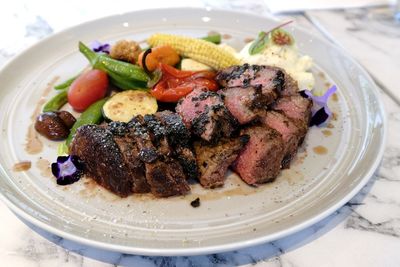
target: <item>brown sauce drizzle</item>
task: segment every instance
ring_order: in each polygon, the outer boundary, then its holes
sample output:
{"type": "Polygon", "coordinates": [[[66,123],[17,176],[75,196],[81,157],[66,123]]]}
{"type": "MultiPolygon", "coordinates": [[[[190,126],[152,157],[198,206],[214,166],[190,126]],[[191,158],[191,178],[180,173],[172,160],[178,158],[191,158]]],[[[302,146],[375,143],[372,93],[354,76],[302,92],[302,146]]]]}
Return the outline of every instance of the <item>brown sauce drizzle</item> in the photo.
{"type": "Polygon", "coordinates": [[[254,39],[253,37],[248,37],[244,39],[245,44],[246,43],[249,43],[255,40],[254,39]]]}
{"type": "Polygon", "coordinates": [[[338,96],[335,92],[332,96],[332,101],[337,102],[338,102],[338,96]]]}
{"type": "Polygon", "coordinates": [[[31,165],[31,161],[23,161],[19,162],[13,165],[12,171],[17,172],[26,171],[30,169],[32,164],[31,165]]]}
{"type": "Polygon", "coordinates": [[[315,146],[317,147],[313,147],[313,149],[314,153],[315,153],[319,155],[324,155],[328,153],[328,149],[326,147],[322,146],[315,146]]]}
{"type": "Polygon", "coordinates": [[[333,121],[337,121],[338,117],[338,114],[336,112],[332,112],[332,119],[333,121]]]}
{"type": "Polygon", "coordinates": [[[36,163],[36,167],[40,170],[42,176],[51,178],[53,175],[51,171],[51,166],[49,161],[45,159],[41,158],[39,158],[36,163]]]}
{"type": "Polygon", "coordinates": [[[233,37],[229,34],[223,34],[222,37],[224,39],[230,39],[233,37]]]}
{"type": "Polygon", "coordinates": [[[317,74],[321,79],[325,79],[325,74],[322,72],[318,72],[318,74],[317,74]]]}
{"type": "Polygon", "coordinates": [[[37,117],[41,112],[41,110],[43,105],[46,101],[46,97],[50,92],[59,78],[60,77],[56,76],[48,83],[46,88],[40,100],[39,100],[31,117],[31,124],[29,125],[28,132],[26,138],[25,151],[29,154],[37,154],[41,152],[43,148],[43,144],[41,140],[39,139],[39,135],[34,128],[34,125],[37,117]]]}
{"type": "Polygon", "coordinates": [[[322,132],[325,137],[328,137],[332,135],[332,131],[328,130],[323,130],[322,132]]]}

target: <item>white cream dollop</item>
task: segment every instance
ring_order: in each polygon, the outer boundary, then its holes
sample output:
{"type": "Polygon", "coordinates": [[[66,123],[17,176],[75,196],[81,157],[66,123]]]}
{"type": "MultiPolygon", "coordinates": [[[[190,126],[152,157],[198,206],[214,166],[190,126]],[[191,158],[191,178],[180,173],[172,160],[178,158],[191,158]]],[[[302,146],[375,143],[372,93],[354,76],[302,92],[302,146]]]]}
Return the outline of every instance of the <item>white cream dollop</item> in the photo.
{"type": "Polygon", "coordinates": [[[270,65],[282,68],[294,79],[298,82],[299,90],[303,90],[306,89],[310,90],[314,88],[315,81],[314,77],[310,70],[313,65],[313,60],[310,56],[304,55],[300,55],[296,46],[295,45],[287,46],[280,46],[273,44],[269,43],[265,49],[261,53],[254,55],[250,55],[248,51],[251,44],[249,43],[239,52],[238,57],[245,63],[261,65],[270,65]]]}

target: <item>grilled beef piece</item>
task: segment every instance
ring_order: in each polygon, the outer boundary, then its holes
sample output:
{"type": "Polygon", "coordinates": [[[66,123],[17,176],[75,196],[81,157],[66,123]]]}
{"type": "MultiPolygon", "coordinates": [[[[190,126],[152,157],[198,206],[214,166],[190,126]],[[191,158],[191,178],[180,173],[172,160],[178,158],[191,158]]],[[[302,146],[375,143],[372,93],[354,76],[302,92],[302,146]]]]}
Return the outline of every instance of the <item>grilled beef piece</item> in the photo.
{"type": "Polygon", "coordinates": [[[132,193],[146,193],[150,192],[150,187],[146,180],[145,173],[145,168],[144,163],[140,160],[139,155],[140,151],[136,143],[135,138],[132,138],[129,134],[130,130],[127,124],[122,122],[112,122],[107,125],[105,125],[109,131],[113,134],[114,140],[118,146],[124,159],[124,161],[130,171],[129,175],[133,178],[133,182],[132,193]]]}
{"type": "Polygon", "coordinates": [[[175,159],[170,156],[170,149],[166,141],[166,138],[162,134],[163,129],[158,132],[154,131],[146,127],[146,122],[142,116],[135,116],[128,124],[132,129],[131,134],[136,140],[136,142],[140,151],[139,155],[145,164],[147,183],[150,185],[150,189],[153,194],[158,197],[166,197],[185,194],[189,192],[190,188],[186,180],[186,177],[180,164],[175,159]],[[156,138],[159,138],[158,147],[153,146],[152,138],[154,140],[156,145],[157,143],[156,138]]]}
{"type": "Polygon", "coordinates": [[[240,124],[246,124],[256,119],[259,113],[265,110],[265,108],[275,100],[276,96],[273,94],[264,95],[260,86],[254,87],[245,87],[247,88],[240,87],[226,88],[220,91],[224,98],[224,102],[227,108],[233,116],[237,119],[240,124]]]}
{"type": "Polygon", "coordinates": [[[154,147],[158,150],[160,155],[168,156],[172,156],[172,151],[166,136],[166,130],[163,124],[153,115],[146,115],[142,118],[144,119],[139,119],[141,122],[147,129],[150,135],[150,138],[154,147]]]}
{"type": "Polygon", "coordinates": [[[225,106],[221,95],[214,92],[199,88],[194,90],[179,102],[176,108],[177,113],[181,116],[183,121],[188,129],[190,129],[193,134],[200,137],[206,141],[215,143],[222,137],[229,137],[236,129],[238,122],[230,113],[225,106]]]}
{"type": "Polygon", "coordinates": [[[212,144],[201,141],[195,142],[194,146],[200,175],[199,180],[201,185],[206,188],[214,188],[223,186],[225,179],[225,175],[229,167],[235,160],[241,150],[248,141],[248,136],[245,135],[233,138],[221,138],[217,144],[212,144]]]}
{"type": "Polygon", "coordinates": [[[276,67],[261,65],[255,65],[243,64],[245,65],[233,66],[225,69],[218,72],[216,78],[220,85],[227,88],[232,87],[238,87],[261,86],[262,92],[265,96],[271,95],[270,99],[271,98],[276,99],[280,94],[284,87],[285,77],[285,72],[281,69],[276,67]]]}
{"type": "Polygon", "coordinates": [[[282,70],[283,71],[285,75],[284,76],[285,78],[284,85],[281,92],[280,91],[280,96],[289,96],[298,94],[299,90],[299,89],[297,81],[292,78],[292,77],[282,70]]]}
{"type": "Polygon", "coordinates": [[[277,111],[279,111],[283,113],[294,122],[299,129],[301,129],[299,136],[299,144],[302,143],[307,132],[311,116],[312,100],[305,98],[298,94],[294,95],[280,98],[274,104],[272,108],[277,111]]]}
{"type": "Polygon", "coordinates": [[[164,125],[166,131],[166,135],[168,139],[170,146],[174,148],[174,156],[179,162],[182,167],[187,178],[194,179],[198,179],[198,170],[195,157],[191,143],[191,136],[189,131],[184,124],[180,116],[176,113],[169,111],[164,111],[162,112],[157,112],[155,115],[160,122],[164,125]]]}
{"type": "Polygon", "coordinates": [[[272,181],[276,178],[280,171],[281,165],[284,155],[284,146],[282,136],[274,129],[264,126],[252,126],[242,130],[241,133],[249,136],[249,141],[236,160],[232,166],[233,170],[249,185],[255,185],[272,181]]]}
{"type": "Polygon", "coordinates": [[[135,178],[135,173],[132,172],[126,163],[123,155],[117,144],[111,131],[103,127],[95,125],[87,125],[79,127],[70,146],[71,155],[77,155],[85,164],[85,173],[99,184],[116,194],[122,197],[125,197],[131,194],[135,178]]]}
{"type": "Polygon", "coordinates": [[[297,82],[292,79],[284,70],[276,67],[243,64],[242,66],[232,66],[221,71],[217,74],[216,78],[220,84],[226,88],[220,91],[224,98],[225,104],[233,116],[238,120],[240,124],[246,124],[260,117],[259,113],[262,112],[280,96],[287,96],[297,94],[298,90],[297,82]]]}
{"type": "Polygon", "coordinates": [[[267,111],[261,118],[261,122],[265,125],[279,132],[282,136],[283,141],[284,145],[284,157],[282,163],[282,168],[289,168],[290,162],[296,154],[300,138],[302,133],[302,129],[297,126],[293,121],[280,112],[274,111],[267,111]]]}

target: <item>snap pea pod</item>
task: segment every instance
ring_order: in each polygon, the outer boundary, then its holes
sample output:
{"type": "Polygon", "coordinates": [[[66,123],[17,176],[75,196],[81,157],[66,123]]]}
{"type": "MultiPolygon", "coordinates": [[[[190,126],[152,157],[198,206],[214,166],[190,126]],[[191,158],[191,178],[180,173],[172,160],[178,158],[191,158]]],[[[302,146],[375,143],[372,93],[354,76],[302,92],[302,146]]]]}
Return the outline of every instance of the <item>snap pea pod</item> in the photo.
{"type": "Polygon", "coordinates": [[[221,35],[219,34],[213,34],[205,37],[199,38],[206,41],[211,42],[215,44],[220,44],[221,42],[221,35]]]}
{"type": "Polygon", "coordinates": [[[104,99],[99,100],[88,107],[80,116],[76,121],[72,127],[70,131],[70,133],[66,140],[66,145],[69,146],[78,128],[84,125],[93,124],[98,124],[103,119],[102,108],[104,104],[107,100],[107,98],[102,98],[104,99]]]}
{"type": "Polygon", "coordinates": [[[82,54],[88,59],[92,67],[106,72],[110,77],[111,82],[118,87],[124,90],[131,89],[142,89],[147,87],[147,83],[150,79],[149,75],[140,67],[126,62],[116,60],[104,55],[94,52],[88,47],[81,42],[79,42],[79,49],[82,54]]]}
{"type": "Polygon", "coordinates": [[[54,89],[59,90],[65,89],[69,87],[75,80],[80,74],[79,74],[75,76],[70,78],[67,80],[59,84],[54,86],[54,89]]]}
{"type": "Polygon", "coordinates": [[[61,91],[47,102],[43,108],[43,112],[57,111],[68,102],[67,95],[67,89],[65,89],[61,91]]]}

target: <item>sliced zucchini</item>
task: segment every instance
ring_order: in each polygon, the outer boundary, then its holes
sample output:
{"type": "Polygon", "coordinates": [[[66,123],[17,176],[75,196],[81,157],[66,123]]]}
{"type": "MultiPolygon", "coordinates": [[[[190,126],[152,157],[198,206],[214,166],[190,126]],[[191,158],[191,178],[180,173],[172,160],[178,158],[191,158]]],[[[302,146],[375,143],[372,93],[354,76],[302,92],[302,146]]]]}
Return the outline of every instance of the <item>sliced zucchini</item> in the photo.
{"type": "Polygon", "coordinates": [[[106,120],[115,121],[125,122],[129,122],[134,116],[140,115],[153,114],[157,112],[158,107],[156,99],[149,93],[144,91],[138,90],[127,90],[115,94],[104,104],[103,109],[103,115],[106,120]]]}
{"type": "Polygon", "coordinates": [[[194,60],[189,58],[185,58],[181,60],[181,70],[194,71],[211,70],[213,69],[209,66],[194,60]]]}

